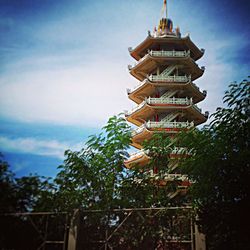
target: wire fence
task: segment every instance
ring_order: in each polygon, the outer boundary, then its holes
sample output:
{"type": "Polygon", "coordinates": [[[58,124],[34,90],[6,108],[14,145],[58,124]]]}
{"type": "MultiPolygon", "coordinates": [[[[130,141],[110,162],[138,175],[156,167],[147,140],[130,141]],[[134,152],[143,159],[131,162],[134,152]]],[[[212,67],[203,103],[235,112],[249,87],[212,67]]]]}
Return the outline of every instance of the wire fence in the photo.
{"type": "Polygon", "coordinates": [[[123,209],[119,209],[107,211],[96,210],[79,212],[78,223],[79,224],[78,231],[77,250],[83,249],[126,250],[142,249],[155,250],[192,250],[194,245],[194,238],[191,208],[184,207],[186,208],[145,208],[123,209]]]}
{"type": "Polygon", "coordinates": [[[99,249],[108,250],[187,250],[195,250],[194,233],[194,227],[191,207],[164,207],[162,208],[138,208],[103,210],[76,210],[74,214],[41,212],[42,213],[17,213],[0,215],[0,250],[95,250],[99,249]]]}

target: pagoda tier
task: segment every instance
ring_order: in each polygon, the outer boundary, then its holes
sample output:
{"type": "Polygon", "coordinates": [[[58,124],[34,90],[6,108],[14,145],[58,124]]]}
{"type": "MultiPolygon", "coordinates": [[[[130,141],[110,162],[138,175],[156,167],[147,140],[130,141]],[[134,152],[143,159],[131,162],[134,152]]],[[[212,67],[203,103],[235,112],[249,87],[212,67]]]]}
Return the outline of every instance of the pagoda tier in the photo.
{"type": "Polygon", "coordinates": [[[166,92],[170,90],[178,90],[180,95],[183,91],[187,97],[192,97],[193,103],[197,103],[203,100],[206,96],[206,91],[201,92],[199,88],[196,84],[191,81],[191,76],[175,76],[177,75],[170,76],[163,76],[151,75],[148,77],[133,89],[127,89],[128,97],[133,101],[138,104],[142,102],[146,98],[160,92],[166,92]]]}
{"type": "MultiPolygon", "coordinates": [[[[185,157],[187,157],[190,155],[188,152],[184,152],[182,148],[175,148],[169,155],[169,165],[168,163],[169,172],[174,171],[175,171],[175,173],[171,174],[167,174],[163,175],[160,179],[156,180],[154,179],[155,173],[151,170],[148,177],[152,177],[152,183],[160,187],[164,187],[169,183],[174,183],[176,186],[176,190],[172,191],[169,191],[167,196],[171,199],[175,198],[178,196],[183,196],[187,194],[188,188],[189,188],[191,184],[187,177],[187,176],[180,174],[177,173],[176,168],[178,168],[178,159],[185,157]]],[[[136,167],[142,167],[148,164],[150,160],[150,158],[147,154],[147,153],[142,150],[132,154],[130,158],[124,162],[125,166],[130,169],[136,167]]]]}
{"type": "Polygon", "coordinates": [[[180,122],[189,121],[189,122],[193,121],[195,125],[199,125],[207,120],[207,113],[203,114],[201,109],[196,106],[196,105],[192,103],[192,99],[184,98],[153,98],[149,97],[139,105],[135,108],[130,111],[127,111],[125,114],[128,121],[138,126],[140,126],[149,121],[160,122],[169,122],[176,121],[180,122]]]}
{"type": "Polygon", "coordinates": [[[155,122],[147,122],[147,123],[136,129],[132,131],[132,140],[131,145],[138,149],[142,149],[144,140],[150,140],[153,134],[156,133],[166,133],[170,135],[175,134],[181,131],[186,130],[187,130],[194,127],[194,126],[193,122],[171,122],[167,123],[155,122]]]}
{"type": "Polygon", "coordinates": [[[181,51],[182,50],[190,51],[191,56],[194,60],[198,60],[202,57],[204,53],[204,49],[200,49],[193,43],[188,34],[187,36],[182,38],[176,35],[168,35],[168,39],[166,41],[166,37],[158,37],[154,35],[153,36],[149,33],[148,37],[141,43],[135,48],[133,50],[130,46],[129,50],[130,54],[134,59],[139,60],[144,57],[147,53],[149,49],[152,50],[158,50],[166,48],[173,50],[173,49],[181,51]]]}
{"type": "Polygon", "coordinates": [[[130,74],[142,82],[149,74],[155,74],[163,76],[168,74],[165,73],[167,66],[169,69],[176,68],[176,72],[178,69],[179,75],[191,75],[191,79],[194,80],[198,78],[203,75],[205,68],[203,67],[200,68],[193,59],[191,55],[190,51],[164,50],[150,50],[146,55],[133,65],[129,65],[130,74]]]}
{"type": "MultiPolygon", "coordinates": [[[[148,152],[145,152],[144,150],[140,150],[130,155],[130,157],[126,160],[124,161],[124,165],[129,169],[136,167],[142,167],[148,164],[150,160],[150,157],[148,156],[148,152]]],[[[175,147],[169,154],[168,156],[170,161],[168,166],[170,170],[170,171],[176,169],[178,166],[178,159],[190,157],[191,152],[187,152],[185,148],[179,148],[175,147]]]]}

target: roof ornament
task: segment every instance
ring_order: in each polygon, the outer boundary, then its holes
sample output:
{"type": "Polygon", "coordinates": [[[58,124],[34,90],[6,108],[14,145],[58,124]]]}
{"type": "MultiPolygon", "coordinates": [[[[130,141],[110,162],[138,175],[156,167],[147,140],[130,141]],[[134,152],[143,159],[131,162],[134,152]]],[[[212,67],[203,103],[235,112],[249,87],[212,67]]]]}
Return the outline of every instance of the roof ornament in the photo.
{"type": "Polygon", "coordinates": [[[163,6],[161,12],[161,18],[163,18],[164,16],[164,12],[166,15],[165,14],[165,18],[167,18],[167,13],[168,15],[167,10],[167,0],[164,0],[163,6]]]}
{"type": "Polygon", "coordinates": [[[156,36],[162,36],[169,35],[173,35],[173,21],[172,23],[171,19],[167,18],[168,14],[167,5],[167,0],[164,0],[163,5],[161,12],[161,15],[160,20],[156,34],[156,36]]]}
{"type": "Polygon", "coordinates": [[[155,27],[153,31],[152,37],[156,37],[154,38],[161,37],[171,37],[175,36],[176,37],[181,38],[180,27],[179,29],[178,25],[176,29],[173,28],[173,23],[172,21],[168,16],[167,0],[163,0],[163,5],[161,11],[160,20],[158,26],[158,28],[155,27]]]}

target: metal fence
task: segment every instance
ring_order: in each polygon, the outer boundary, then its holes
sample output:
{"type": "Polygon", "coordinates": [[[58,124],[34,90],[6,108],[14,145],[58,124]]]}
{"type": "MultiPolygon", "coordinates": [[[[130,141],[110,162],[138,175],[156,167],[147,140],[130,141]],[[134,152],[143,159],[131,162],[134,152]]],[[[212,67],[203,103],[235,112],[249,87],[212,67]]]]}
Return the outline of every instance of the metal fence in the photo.
{"type": "Polygon", "coordinates": [[[47,212],[39,213],[17,213],[0,215],[0,250],[98,250],[96,249],[110,250],[192,250],[196,249],[195,244],[195,233],[191,207],[188,206],[184,207],[141,208],[103,210],[76,210],[70,217],[68,213],[51,213],[47,212]]]}
{"type": "Polygon", "coordinates": [[[194,234],[191,211],[190,207],[171,207],[169,208],[151,208],[117,209],[107,211],[97,210],[79,211],[78,215],[75,218],[76,223],[74,224],[77,229],[76,236],[76,250],[88,249],[95,250],[99,249],[108,250],[126,250],[142,249],[155,250],[190,250],[194,249],[194,234]]]}
{"type": "Polygon", "coordinates": [[[67,213],[61,213],[42,212],[38,213],[16,213],[0,214],[0,249],[3,250],[67,250],[68,232],[68,228],[69,222],[67,213]]]}

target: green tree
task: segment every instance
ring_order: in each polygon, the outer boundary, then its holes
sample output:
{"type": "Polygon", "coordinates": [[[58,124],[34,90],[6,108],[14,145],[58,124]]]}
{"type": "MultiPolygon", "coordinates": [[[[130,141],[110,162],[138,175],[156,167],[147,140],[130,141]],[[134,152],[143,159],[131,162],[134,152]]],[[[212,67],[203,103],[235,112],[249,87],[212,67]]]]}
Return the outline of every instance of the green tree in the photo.
{"type": "MultiPolygon", "coordinates": [[[[15,213],[18,213],[34,211],[39,204],[43,200],[42,204],[48,206],[50,200],[42,198],[47,193],[51,195],[52,193],[52,184],[50,179],[33,175],[25,176],[17,178],[11,170],[9,164],[4,159],[2,155],[0,155],[0,226],[1,224],[0,233],[0,249],[36,249],[42,240],[37,238],[37,233],[28,219],[18,215],[15,213]]],[[[44,222],[39,218],[35,218],[41,223],[44,222]]]]}
{"type": "Polygon", "coordinates": [[[113,116],[108,121],[102,132],[98,135],[91,136],[82,150],[74,152],[68,149],[65,153],[66,158],[63,165],[59,166],[60,171],[56,177],[55,182],[58,187],[57,193],[55,195],[57,203],[55,203],[57,207],[61,207],[62,210],[71,210],[77,208],[100,209],[110,209],[120,207],[124,200],[121,199],[121,183],[125,176],[123,168],[123,161],[128,156],[127,149],[129,148],[130,138],[130,128],[121,116],[113,116]]]}
{"type": "Polygon", "coordinates": [[[250,82],[245,80],[238,84],[236,83],[229,85],[229,89],[225,92],[224,102],[227,106],[224,108],[218,108],[216,112],[212,115],[213,119],[211,123],[200,130],[196,129],[187,133],[182,133],[179,137],[179,143],[193,150],[192,157],[185,159],[182,164],[183,173],[188,174],[193,183],[190,191],[194,206],[197,212],[201,229],[206,235],[209,249],[228,249],[232,250],[249,249],[249,242],[248,235],[250,231],[250,217],[249,213],[250,209],[250,185],[249,187],[250,174],[250,82]]]}
{"type": "Polygon", "coordinates": [[[51,193],[52,185],[50,178],[41,177],[37,175],[33,175],[25,176],[17,178],[13,172],[10,169],[9,163],[5,161],[3,155],[0,155],[0,212],[2,213],[21,212],[25,212],[30,211],[36,207],[42,196],[46,193],[51,193]]]}

